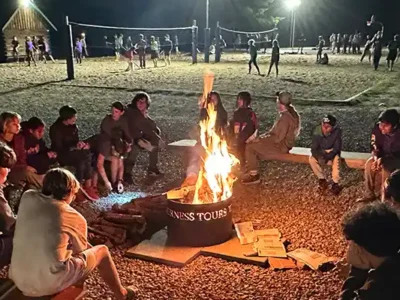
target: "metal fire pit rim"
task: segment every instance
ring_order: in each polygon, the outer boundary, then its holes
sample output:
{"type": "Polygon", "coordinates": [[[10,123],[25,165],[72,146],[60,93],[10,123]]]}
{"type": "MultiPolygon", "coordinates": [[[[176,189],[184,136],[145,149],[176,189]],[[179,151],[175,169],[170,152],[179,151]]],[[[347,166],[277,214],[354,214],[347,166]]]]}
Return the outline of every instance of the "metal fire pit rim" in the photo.
{"type": "Polygon", "coordinates": [[[226,200],[217,202],[209,203],[196,204],[190,203],[184,203],[177,201],[173,199],[168,199],[166,200],[177,204],[188,206],[195,206],[193,207],[202,206],[200,207],[210,206],[222,203],[228,202],[232,202],[233,196],[231,196],[226,200]]]}

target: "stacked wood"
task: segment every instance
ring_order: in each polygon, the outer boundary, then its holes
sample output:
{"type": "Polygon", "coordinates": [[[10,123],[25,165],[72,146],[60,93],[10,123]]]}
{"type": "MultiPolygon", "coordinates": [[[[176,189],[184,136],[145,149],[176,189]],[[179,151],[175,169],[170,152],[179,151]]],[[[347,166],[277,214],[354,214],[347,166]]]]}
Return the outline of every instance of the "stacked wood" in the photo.
{"type": "Polygon", "coordinates": [[[91,235],[89,240],[93,245],[102,244],[106,244],[109,246],[120,246],[126,244],[136,244],[155,232],[167,225],[167,217],[166,213],[167,201],[164,196],[150,196],[148,197],[134,199],[129,203],[122,205],[116,204],[112,207],[111,211],[105,212],[95,221],[88,228],[91,235]]]}

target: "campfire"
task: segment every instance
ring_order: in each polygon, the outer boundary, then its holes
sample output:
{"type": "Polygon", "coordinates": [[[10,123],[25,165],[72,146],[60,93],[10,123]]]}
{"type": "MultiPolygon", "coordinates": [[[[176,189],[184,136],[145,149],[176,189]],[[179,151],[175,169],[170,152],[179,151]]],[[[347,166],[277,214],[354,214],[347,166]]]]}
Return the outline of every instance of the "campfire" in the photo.
{"type": "Polygon", "coordinates": [[[201,145],[204,149],[205,153],[195,188],[194,194],[188,193],[189,201],[192,196],[192,204],[198,204],[215,203],[227,200],[232,196],[232,191],[233,185],[236,179],[232,172],[232,168],[239,163],[238,159],[233,155],[229,151],[226,138],[222,133],[217,132],[216,124],[217,122],[217,112],[213,103],[208,103],[207,99],[212,89],[214,77],[212,73],[207,73],[204,77],[204,93],[201,99],[202,103],[200,105],[207,110],[208,118],[200,122],[200,139],[201,145]]]}

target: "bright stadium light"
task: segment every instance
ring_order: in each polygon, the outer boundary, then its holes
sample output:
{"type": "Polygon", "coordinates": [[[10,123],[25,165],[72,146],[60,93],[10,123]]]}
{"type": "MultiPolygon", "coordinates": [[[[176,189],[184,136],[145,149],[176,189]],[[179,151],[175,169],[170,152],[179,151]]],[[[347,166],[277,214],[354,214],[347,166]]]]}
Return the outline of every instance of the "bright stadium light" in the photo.
{"type": "Polygon", "coordinates": [[[301,4],[301,0],[285,0],[285,2],[284,2],[287,9],[291,11],[292,16],[291,20],[290,33],[290,46],[292,47],[292,51],[294,47],[295,35],[296,20],[295,11],[301,4]]]}
{"type": "Polygon", "coordinates": [[[21,0],[21,4],[25,7],[27,8],[28,7],[32,4],[32,0],[21,0]]]}
{"type": "Polygon", "coordinates": [[[301,0],[286,0],[285,2],[286,8],[290,10],[294,10],[301,5],[301,0]]]}

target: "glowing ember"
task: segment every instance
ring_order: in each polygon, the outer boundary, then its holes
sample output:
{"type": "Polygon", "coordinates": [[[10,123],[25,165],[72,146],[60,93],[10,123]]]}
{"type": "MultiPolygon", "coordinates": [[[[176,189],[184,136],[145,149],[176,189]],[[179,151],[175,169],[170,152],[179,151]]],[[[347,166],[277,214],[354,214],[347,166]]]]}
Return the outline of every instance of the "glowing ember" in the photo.
{"type": "MultiPolygon", "coordinates": [[[[232,168],[239,163],[235,156],[229,153],[227,143],[223,135],[218,135],[216,126],[217,112],[213,104],[203,100],[203,104],[207,108],[208,118],[200,122],[200,139],[202,147],[205,149],[205,157],[197,182],[193,200],[193,204],[199,204],[213,202],[218,202],[226,200],[232,196],[232,190],[234,182],[236,179],[232,172],[232,168]]],[[[212,85],[209,81],[213,79],[212,75],[206,73],[205,80],[205,87],[204,92],[207,96],[212,89],[212,85]]]]}

